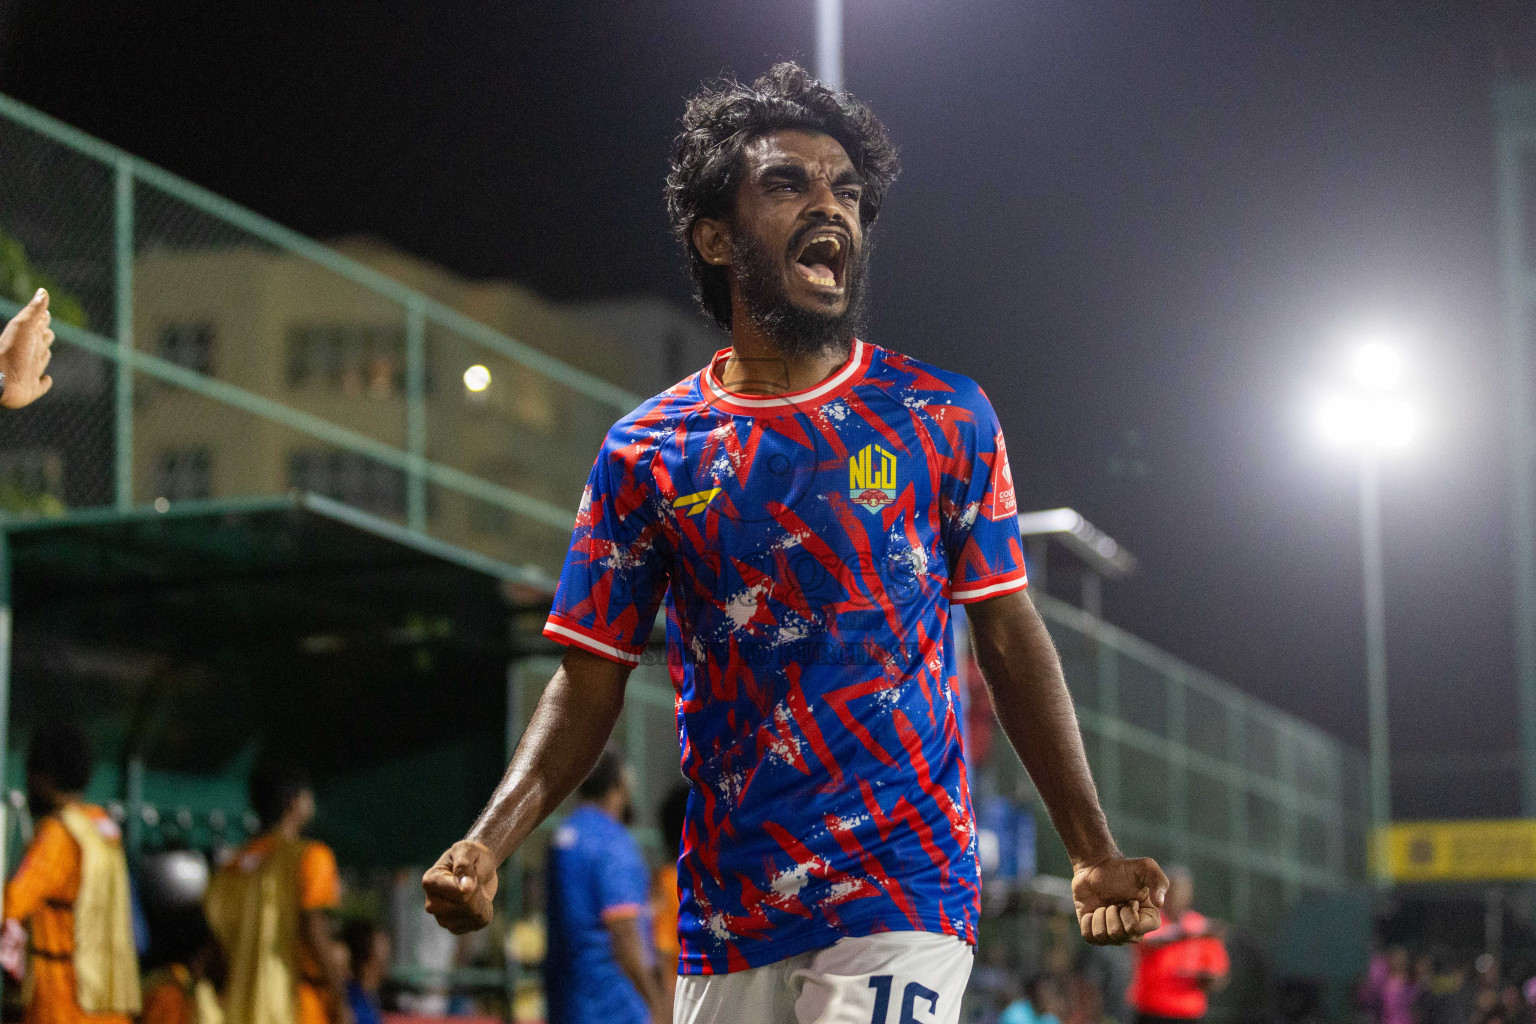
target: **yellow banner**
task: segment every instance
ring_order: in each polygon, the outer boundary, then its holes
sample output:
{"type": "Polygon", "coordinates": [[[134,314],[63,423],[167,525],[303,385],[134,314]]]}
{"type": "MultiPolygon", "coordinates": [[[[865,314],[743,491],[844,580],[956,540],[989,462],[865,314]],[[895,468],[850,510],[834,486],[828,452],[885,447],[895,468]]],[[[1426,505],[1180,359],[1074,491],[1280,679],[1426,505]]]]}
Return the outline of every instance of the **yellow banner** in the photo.
{"type": "Polygon", "coordinates": [[[1536,880],[1536,819],[1402,822],[1381,828],[1379,835],[1389,877],[1395,882],[1470,882],[1536,880]]]}

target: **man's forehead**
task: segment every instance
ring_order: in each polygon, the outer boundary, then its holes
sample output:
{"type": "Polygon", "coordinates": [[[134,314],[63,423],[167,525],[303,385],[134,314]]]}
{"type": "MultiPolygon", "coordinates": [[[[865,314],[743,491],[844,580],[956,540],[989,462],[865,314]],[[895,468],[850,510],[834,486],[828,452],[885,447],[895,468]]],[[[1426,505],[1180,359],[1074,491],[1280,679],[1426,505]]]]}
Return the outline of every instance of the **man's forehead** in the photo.
{"type": "Polygon", "coordinates": [[[765,168],[787,164],[806,166],[823,166],[833,175],[854,166],[843,146],[830,135],[806,130],[784,129],[761,135],[748,142],[744,150],[748,167],[755,171],[765,168]]]}

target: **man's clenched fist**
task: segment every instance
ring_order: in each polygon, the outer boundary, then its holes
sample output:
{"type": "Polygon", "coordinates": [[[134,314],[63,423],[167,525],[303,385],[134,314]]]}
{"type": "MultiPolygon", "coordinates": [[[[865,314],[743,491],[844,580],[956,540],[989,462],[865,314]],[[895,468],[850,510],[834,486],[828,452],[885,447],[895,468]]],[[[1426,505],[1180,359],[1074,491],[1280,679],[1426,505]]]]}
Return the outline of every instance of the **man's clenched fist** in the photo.
{"type": "Polygon", "coordinates": [[[0,393],[0,408],[20,409],[46,393],[52,386],[52,379],[45,372],[51,356],[51,347],[55,334],[51,327],[51,315],[48,310],[49,296],[45,289],[39,288],[30,302],[11,319],[0,334],[0,373],[4,373],[4,386],[0,393]]]}
{"type": "Polygon", "coordinates": [[[497,862],[488,847],[471,840],[461,840],[450,847],[424,875],[422,884],[426,894],[426,910],[436,918],[440,925],[456,935],[484,928],[490,923],[493,912],[492,903],[498,887],[497,862]]]}
{"type": "Polygon", "coordinates": [[[1148,858],[1127,859],[1116,856],[1079,866],[1073,871],[1072,894],[1083,938],[1094,945],[1119,945],[1130,942],[1139,942],[1143,936],[1157,929],[1161,923],[1160,912],[1169,884],[1167,877],[1155,862],[1148,858]]]}

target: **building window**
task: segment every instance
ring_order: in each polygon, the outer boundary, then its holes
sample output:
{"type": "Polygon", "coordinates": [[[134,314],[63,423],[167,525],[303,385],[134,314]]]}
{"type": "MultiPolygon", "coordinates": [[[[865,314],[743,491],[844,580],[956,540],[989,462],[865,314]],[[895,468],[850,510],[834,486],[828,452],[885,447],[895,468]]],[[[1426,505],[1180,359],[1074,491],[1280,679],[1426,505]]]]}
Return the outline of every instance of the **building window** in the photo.
{"type": "Polygon", "coordinates": [[[321,388],[346,395],[379,399],[403,395],[405,388],[405,335],[403,327],[396,325],[311,324],[292,327],[289,333],[288,384],[294,388],[321,388]]]}
{"type": "Polygon", "coordinates": [[[294,489],[314,492],[379,515],[403,516],[405,512],[406,488],[404,472],[385,465],[356,452],[311,449],[292,452],[289,459],[289,486],[294,489]]]}
{"type": "Polygon", "coordinates": [[[169,323],[160,330],[158,344],[158,354],[169,362],[204,375],[212,375],[213,351],[216,330],[211,323],[169,323]]]}
{"type": "Polygon", "coordinates": [[[166,449],[160,453],[155,463],[155,496],[173,500],[207,499],[212,495],[211,457],[207,448],[166,449]]]}

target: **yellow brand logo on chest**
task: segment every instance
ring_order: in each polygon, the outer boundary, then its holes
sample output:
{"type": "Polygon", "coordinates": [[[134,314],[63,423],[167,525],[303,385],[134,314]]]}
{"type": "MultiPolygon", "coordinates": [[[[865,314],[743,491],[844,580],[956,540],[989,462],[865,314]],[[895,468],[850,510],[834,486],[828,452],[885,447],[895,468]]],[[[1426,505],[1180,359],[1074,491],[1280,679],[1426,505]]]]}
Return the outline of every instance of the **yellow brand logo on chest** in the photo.
{"type": "Polygon", "coordinates": [[[873,513],[896,501],[897,475],[896,456],[877,444],[870,444],[849,458],[849,486],[850,500],[873,513]]]}

